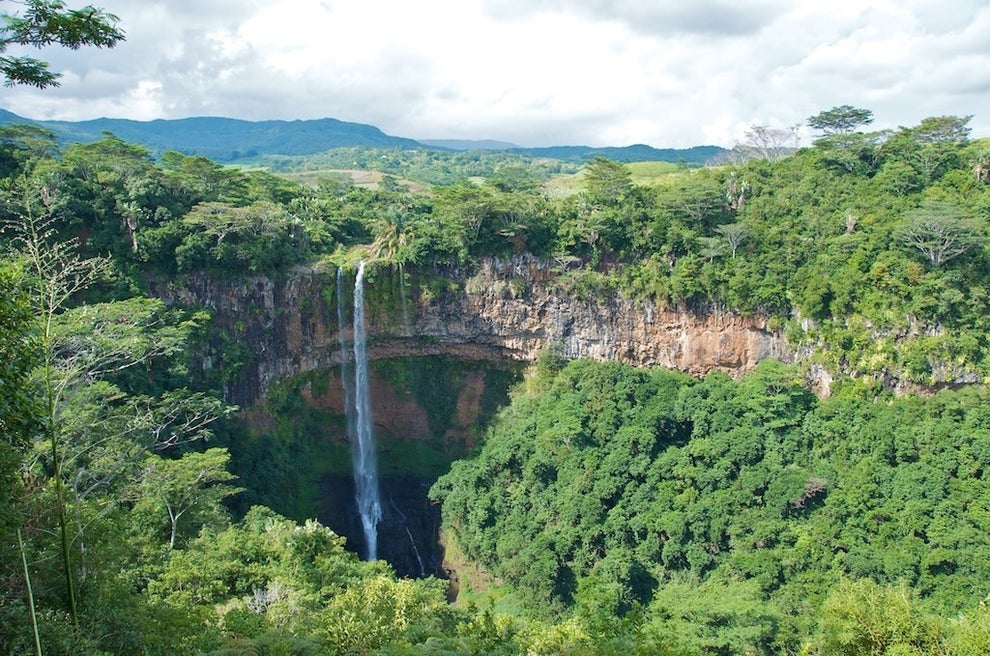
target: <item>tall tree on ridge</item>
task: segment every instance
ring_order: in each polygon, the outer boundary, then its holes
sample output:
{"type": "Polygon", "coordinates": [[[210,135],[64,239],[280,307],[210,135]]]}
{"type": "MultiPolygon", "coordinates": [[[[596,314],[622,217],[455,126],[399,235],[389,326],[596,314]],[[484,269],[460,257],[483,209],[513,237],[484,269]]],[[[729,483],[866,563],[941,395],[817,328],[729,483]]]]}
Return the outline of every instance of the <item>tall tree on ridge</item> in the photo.
{"type": "Polygon", "coordinates": [[[873,122],[873,113],[869,110],[854,107],[850,105],[842,105],[821,112],[807,119],[807,126],[820,131],[825,135],[848,134],[853,132],[861,126],[867,125],[873,122]]]}

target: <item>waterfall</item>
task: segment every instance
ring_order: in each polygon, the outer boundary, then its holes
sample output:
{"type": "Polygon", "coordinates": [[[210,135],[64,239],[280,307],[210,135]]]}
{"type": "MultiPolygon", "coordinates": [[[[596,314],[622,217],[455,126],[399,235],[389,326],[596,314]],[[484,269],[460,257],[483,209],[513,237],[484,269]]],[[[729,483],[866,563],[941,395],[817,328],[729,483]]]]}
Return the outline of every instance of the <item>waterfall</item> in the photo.
{"type": "Polygon", "coordinates": [[[355,385],[353,374],[353,353],[351,345],[345,335],[344,327],[348,325],[344,289],[344,273],[342,267],[338,267],[336,279],[336,287],[338,331],[340,346],[341,380],[344,394],[343,399],[346,422],[346,433],[348,440],[352,444],[356,442],[357,426],[354,389],[355,385]]]}
{"type": "Polygon", "coordinates": [[[352,443],[352,453],[357,505],[361,520],[367,547],[367,561],[377,560],[377,525],[382,517],[382,511],[379,492],[376,456],[372,426],[364,308],[364,262],[360,261],[358,267],[354,290],[353,343],[355,379],[354,386],[354,405],[356,412],[355,433],[352,443]]]}
{"type": "Polygon", "coordinates": [[[399,290],[402,311],[404,334],[409,337],[412,333],[408,305],[406,295],[404,266],[400,261],[398,265],[399,281],[399,290]]]}
{"type": "Polygon", "coordinates": [[[405,530],[409,538],[414,554],[419,566],[420,571],[420,575],[424,578],[426,577],[426,573],[424,564],[412,534],[408,526],[406,525],[405,530]]]}
{"type": "Polygon", "coordinates": [[[389,496],[389,500],[396,513],[401,517],[415,557],[418,563],[421,577],[426,578],[426,573],[425,566],[412,533],[408,525],[408,520],[405,514],[400,509],[391,496],[389,496]]]}

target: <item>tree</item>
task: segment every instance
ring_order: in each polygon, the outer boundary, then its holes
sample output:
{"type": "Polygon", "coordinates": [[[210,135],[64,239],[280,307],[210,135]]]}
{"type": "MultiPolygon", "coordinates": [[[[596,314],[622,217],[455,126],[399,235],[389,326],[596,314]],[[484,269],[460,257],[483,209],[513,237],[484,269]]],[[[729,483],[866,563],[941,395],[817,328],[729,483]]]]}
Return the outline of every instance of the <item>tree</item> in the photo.
{"type": "Polygon", "coordinates": [[[725,221],[729,216],[730,203],[720,181],[702,171],[685,177],[657,194],[657,202],[659,206],[669,211],[671,215],[695,230],[708,231],[725,221]]]}
{"type": "Polygon", "coordinates": [[[108,261],[101,259],[81,259],[74,252],[75,243],[52,241],[50,224],[33,213],[34,204],[28,198],[19,222],[5,226],[14,232],[14,245],[21,251],[29,277],[28,281],[30,302],[39,325],[38,334],[40,357],[39,385],[42,391],[41,438],[50,448],[52,475],[55,487],[62,561],[66,586],[67,606],[73,621],[78,623],[75,583],[70,548],[70,540],[66,506],[66,488],[62,470],[65,456],[59,417],[60,402],[69,385],[68,381],[59,375],[57,325],[59,315],[74,295],[90,286],[107,270],[108,261]]]}
{"type": "Polygon", "coordinates": [[[916,137],[921,143],[942,145],[949,144],[961,145],[966,143],[971,129],[968,125],[973,116],[960,116],[944,115],[946,116],[927,117],[917,126],[911,130],[916,137]]]}
{"type": "Polygon", "coordinates": [[[225,167],[199,155],[189,156],[173,151],[166,151],[160,158],[161,169],[165,172],[166,178],[193,195],[197,202],[218,201],[244,197],[247,182],[238,171],[225,167]]]}
{"type": "Polygon", "coordinates": [[[891,139],[891,153],[906,161],[920,171],[929,184],[962,163],[962,149],[968,142],[968,136],[971,130],[968,124],[972,116],[939,116],[924,118],[919,125],[912,128],[902,128],[897,134],[898,139],[891,139]]]}
{"type": "Polygon", "coordinates": [[[49,70],[48,63],[32,57],[3,54],[12,46],[27,46],[39,48],[55,44],[74,50],[87,46],[111,48],[124,39],[124,33],[117,27],[118,17],[90,5],[79,9],[67,9],[63,0],[24,0],[25,9],[22,15],[6,14],[2,16],[4,24],[0,31],[0,73],[3,77],[5,86],[24,84],[41,88],[58,86],[60,74],[49,70]]]}
{"type": "Polygon", "coordinates": [[[698,252],[706,261],[711,262],[716,258],[724,255],[727,243],[723,239],[716,237],[700,237],[698,240],[699,248],[698,252]]]}
{"type": "Polygon", "coordinates": [[[975,225],[964,217],[958,209],[948,203],[928,202],[921,207],[908,213],[903,224],[899,227],[895,234],[901,242],[918,250],[923,254],[933,267],[939,268],[952,259],[979,246],[982,242],[980,234],[975,225]]]}
{"type": "Polygon", "coordinates": [[[190,452],[178,459],[165,459],[151,455],[146,461],[139,481],[135,487],[139,506],[149,506],[166,510],[169,522],[169,551],[175,548],[181,518],[197,511],[216,512],[221,500],[243,490],[227,484],[236,477],[227,470],[230,457],[226,448],[211,448],[203,452],[190,452]]]}
{"type": "Polygon", "coordinates": [[[877,168],[881,145],[890,133],[885,131],[867,133],[855,132],[837,132],[820,137],[814,141],[814,145],[821,153],[823,162],[840,171],[855,174],[868,175],[874,172],[877,168]]]}
{"type": "Polygon", "coordinates": [[[417,634],[429,635],[430,628],[439,629],[451,623],[452,613],[443,598],[442,582],[435,580],[398,580],[385,576],[377,576],[348,587],[344,592],[329,599],[324,610],[318,614],[316,633],[332,653],[352,653],[356,654],[383,653],[380,649],[390,644],[415,641],[417,634]]]}
{"type": "Polygon", "coordinates": [[[0,267],[0,444],[15,447],[25,444],[29,439],[36,414],[36,410],[27,389],[28,376],[35,363],[37,352],[36,345],[30,333],[33,319],[27,295],[19,287],[22,274],[14,266],[4,265],[0,267]]]}
{"type": "MultiPolygon", "coordinates": [[[[58,530],[68,613],[77,621],[76,571],[82,571],[84,525],[78,512],[71,526],[67,509],[73,499],[78,506],[94,490],[106,490],[112,482],[120,482],[147,452],[208,435],[205,427],[219,417],[224,410],[220,401],[200,394],[177,392],[154,398],[130,396],[113,383],[140,364],[150,373],[155,359],[181,352],[196,320],[177,325],[168,320],[161,301],[146,299],[76,305],[79,295],[105,276],[109,268],[109,260],[80,258],[76,240],[60,241],[52,226],[53,220],[41,214],[35,197],[26,192],[22,207],[15,207],[15,216],[3,226],[12,235],[12,260],[23,263],[25,290],[34,318],[39,362],[28,383],[39,396],[36,460],[54,488],[58,530]],[[79,547],[73,559],[73,545],[79,547]]],[[[111,508],[117,499],[110,497],[104,507],[111,508]]]]}
{"type": "Polygon", "coordinates": [[[650,607],[650,622],[643,630],[650,642],[668,648],[660,654],[762,654],[771,653],[770,649],[781,613],[774,603],[762,599],[754,579],[744,581],[734,581],[719,584],[711,581],[700,584],[673,581],[663,586],[658,592],[650,607]]]}
{"type": "Polygon", "coordinates": [[[753,125],[745,134],[746,141],[736,146],[736,150],[753,159],[762,159],[772,162],[779,161],[794,151],[797,145],[797,126],[786,128],[775,128],[765,125],[753,125]]]}
{"type": "Polygon", "coordinates": [[[730,210],[736,212],[742,210],[751,191],[749,183],[744,180],[740,179],[737,173],[733,171],[726,182],[725,199],[730,210]]]}
{"type": "Polygon", "coordinates": [[[847,134],[852,132],[859,127],[873,122],[873,113],[869,110],[852,107],[851,105],[842,105],[823,111],[818,114],[807,119],[808,126],[820,131],[826,135],[847,134]]]}
{"type": "Polygon", "coordinates": [[[245,235],[251,237],[256,237],[272,233],[283,227],[288,220],[284,209],[272,203],[264,202],[245,207],[241,207],[219,202],[204,202],[196,205],[182,220],[185,225],[201,229],[207,234],[215,236],[218,247],[230,235],[245,235]]]}
{"type": "Polygon", "coordinates": [[[376,237],[371,246],[371,254],[375,259],[398,260],[401,266],[404,259],[408,258],[409,254],[405,252],[413,239],[405,209],[399,205],[392,205],[383,212],[380,220],[376,237]]]}
{"type": "Polygon", "coordinates": [[[194,230],[175,251],[180,269],[190,266],[216,266],[225,271],[246,269],[253,272],[272,270],[281,265],[294,263],[305,252],[306,244],[302,222],[288,213],[286,206],[270,201],[256,201],[246,206],[241,206],[218,202],[197,203],[181,220],[183,227],[194,230]],[[216,240],[210,245],[211,237],[216,240]]]}
{"type": "Polygon", "coordinates": [[[976,182],[981,183],[987,183],[990,179],[990,150],[982,149],[973,155],[970,162],[972,171],[974,175],[976,182]]]}
{"type": "Polygon", "coordinates": [[[822,653],[845,655],[909,653],[946,653],[940,647],[940,630],[932,619],[920,613],[916,595],[905,584],[883,587],[868,579],[851,581],[843,579],[829,594],[822,607],[819,629],[822,653]]]}
{"type": "Polygon", "coordinates": [[[67,148],[62,159],[47,176],[52,193],[52,212],[68,223],[75,223],[80,231],[82,245],[90,252],[111,253],[138,252],[136,234],[140,228],[153,226],[169,214],[167,207],[174,204],[163,182],[162,172],[154,165],[148,148],[126,142],[108,133],[104,133],[104,138],[88,144],[75,144],[67,148]]]}
{"type": "Polygon", "coordinates": [[[14,124],[0,128],[0,177],[14,177],[17,173],[30,169],[31,163],[39,159],[52,157],[57,149],[57,141],[53,133],[47,129],[36,126],[23,124],[14,124]]]}
{"type": "Polygon", "coordinates": [[[716,231],[722,235],[729,246],[732,258],[735,259],[739,246],[750,236],[750,230],[746,225],[739,223],[732,223],[730,224],[724,224],[717,227],[716,231]]]}
{"type": "MultiPolygon", "coordinates": [[[[520,241],[525,241],[526,233],[538,211],[532,196],[524,193],[505,192],[489,185],[476,184],[470,181],[463,181],[438,191],[435,195],[434,216],[445,233],[459,241],[473,254],[500,254],[518,246],[520,241]]],[[[422,231],[418,226],[417,233],[422,231]]]]}
{"type": "Polygon", "coordinates": [[[614,206],[620,204],[628,195],[632,188],[631,174],[627,166],[598,155],[585,168],[583,179],[586,193],[591,204],[603,206],[614,206]]]}
{"type": "MultiPolygon", "coordinates": [[[[20,501],[24,492],[21,477],[22,460],[38,417],[38,408],[28,387],[29,375],[35,364],[37,350],[30,334],[33,319],[27,297],[18,287],[20,273],[12,266],[0,265],[0,493],[6,501],[0,505],[0,567],[8,567],[13,556],[8,550],[14,542],[12,538],[22,519],[20,501]]],[[[5,600],[0,595],[0,606],[5,600]]]]}

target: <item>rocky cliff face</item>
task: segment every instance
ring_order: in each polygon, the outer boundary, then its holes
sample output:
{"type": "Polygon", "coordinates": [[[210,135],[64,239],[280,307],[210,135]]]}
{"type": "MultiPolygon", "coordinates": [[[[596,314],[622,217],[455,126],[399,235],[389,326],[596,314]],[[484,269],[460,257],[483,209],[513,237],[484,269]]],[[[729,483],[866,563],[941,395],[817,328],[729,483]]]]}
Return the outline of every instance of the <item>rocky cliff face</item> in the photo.
{"type": "MultiPolygon", "coordinates": [[[[587,300],[576,298],[562,283],[549,262],[526,256],[505,260],[486,260],[473,276],[451,271],[451,284],[459,290],[430,295],[412,286],[401,308],[392,299],[391,308],[372,308],[369,326],[369,356],[374,359],[441,354],[464,359],[531,361],[553,344],[566,356],[621,361],[641,366],[663,366],[698,375],[716,370],[739,376],[770,356],[788,362],[794,357],[780,332],[770,329],[763,318],[724,314],[703,316],[666,309],[612,295],[605,299],[587,300]]],[[[209,307],[226,341],[217,340],[203,366],[232,368],[230,361],[239,348],[246,365],[228,380],[226,394],[230,402],[245,406],[263,397],[273,383],[307,371],[339,364],[336,286],[336,269],[298,268],[279,283],[264,276],[231,282],[198,275],[153,285],[153,292],[168,303],[209,307]]]]}

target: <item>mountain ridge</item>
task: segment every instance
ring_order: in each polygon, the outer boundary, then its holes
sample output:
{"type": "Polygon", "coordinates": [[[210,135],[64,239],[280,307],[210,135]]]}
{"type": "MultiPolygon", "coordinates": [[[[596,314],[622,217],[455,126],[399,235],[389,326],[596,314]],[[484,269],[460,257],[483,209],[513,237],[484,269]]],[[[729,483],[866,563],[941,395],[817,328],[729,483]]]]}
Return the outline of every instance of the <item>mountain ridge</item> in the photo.
{"type": "Polygon", "coordinates": [[[685,149],[660,149],[642,144],[620,147],[595,147],[578,145],[529,148],[494,140],[459,140],[430,139],[421,141],[387,134],[375,126],[331,118],[251,121],[224,117],[196,117],[142,121],[130,119],[101,118],[81,121],[41,120],[28,119],[0,107],[0,126],[18,123],[35,125],[51,130],[62,143],[88,143],[100,139],[108,132],[125,141],[146,146],[155,157],[171,149],[187,155],[200,155],[222,163],[232,163],[266,155],[306,156],[338,148],[353,146],[384,149],[453,151],[462,150],[501,150],[527,156],[583,162],[601,156],[621,162],[644,161],[680,162],[697,165],[703,164],[726,150],[717,146],[697,146],[685,149]]]}

